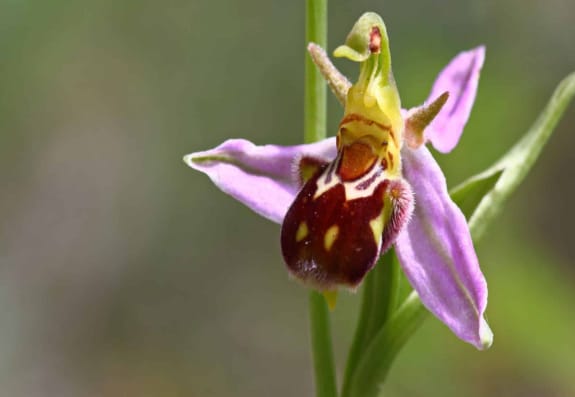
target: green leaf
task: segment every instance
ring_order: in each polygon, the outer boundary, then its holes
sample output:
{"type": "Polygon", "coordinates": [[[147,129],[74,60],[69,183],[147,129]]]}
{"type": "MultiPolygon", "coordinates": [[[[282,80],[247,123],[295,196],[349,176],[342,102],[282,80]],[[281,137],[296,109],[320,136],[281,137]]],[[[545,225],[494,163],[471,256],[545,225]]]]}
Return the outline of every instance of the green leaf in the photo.
{"type": "Polygon", "coordinates": [[[471,219],[470,218],[484,196],[493,189],[502,174],[503,170],[493,170],[493,173],[483,173],[470,178],[450,191],[450,195],[452,199],[462,211],[467,219],[471,219]]]}
{"type": "Polygon", "coordinates": [[[557,87],[547,105],[536,121],[524,137],[494,165],[474,178],[481,179],[487,179],[500,171],[500,176],[493,187],[481,200],[468,221],[473,239],[478,240],[482,235],[486,228],[502,208],[503,204],[512,192],[518,187],[534,164],[562,115],[575,94],[575,72],[565,78],[557,87]]]}

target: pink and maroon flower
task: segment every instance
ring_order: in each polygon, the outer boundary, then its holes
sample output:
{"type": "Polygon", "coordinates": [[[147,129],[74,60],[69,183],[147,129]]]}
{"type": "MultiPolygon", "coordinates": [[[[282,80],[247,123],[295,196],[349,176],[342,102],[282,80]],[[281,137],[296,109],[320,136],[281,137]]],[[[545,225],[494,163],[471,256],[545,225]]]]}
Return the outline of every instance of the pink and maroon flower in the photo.
{"type": "Polygon", "coordinates": [[[449,152],[457,145],[474,103],[480,73],[484,60],[484,47],[479,47],[456,56],[439,75],[428,98],[429,106],[402,112],[406,117],[405,125],[398,127],[393,125],[394,118],[387,124],[348,118],[355,114],[349,102],[337,136],[316,143],[286,147],[274,145],[257,146],[243,139],[231,139],[211,150],[189,154],[184,159],[189,166],[208,175],[215,185],[259,214],[274,222],[282,224],[282,251],[289,271],[306,284],[320,290],[332,290],[340,286],[354,288],[375,264],[378,257],[393,244],[404,272],[423,304],[461,339],[481,349],[489,347],[492,341],[492,333],[484,318],[487,301],[487,285],[479,265],[465,217],[449,196],[444,175],[424,143],[429,141],[439,152],[449,152]],[[425,129],[414,131],[413,125],[421,111],[432,108],[438,97],[442,102],[425,129]],[[400,129],[405,131],[396,148],[399,159],[393,157],[394,150],[374,151],[375,145],[385,146],[393,144],[393,132],[400,129]],[[358,125],[381,130],[358,138],[352,132],[358,125]],[[401,164],[394,172],[393,161],[401,164]],[[449,92],[449,97],[440,94],[449,92]]]}

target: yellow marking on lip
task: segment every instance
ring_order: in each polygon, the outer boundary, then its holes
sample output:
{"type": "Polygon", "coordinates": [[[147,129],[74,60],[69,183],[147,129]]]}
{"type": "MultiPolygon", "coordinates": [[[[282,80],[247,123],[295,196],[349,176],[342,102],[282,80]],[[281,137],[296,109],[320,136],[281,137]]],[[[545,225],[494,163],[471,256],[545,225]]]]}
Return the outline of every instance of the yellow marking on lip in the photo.
{"type": "Polygon", "coordinates": [[[326,290],[322,292],[327,304],[330,311],[334,311],[337,302],[338,292],[337,290],[326,290]]]}
{"type": "Polygon", "coordinates": [[[326,251],[330,251],[330,250],[334,243],[339,233],[339,227],[336,225],[332,225],[326,232],[324,238],[324,247],[326,251]]]}
{"type": "Polygon", "coordinates": [[[380,215],[370,221],[369,224],[370,228],[372,231],[374,239],[378,247],[380,243],[382,238],[384,227],[384,222],[385,220],[382,213],[381,217],[380,215]]]}
{"type": "Polygon", "coordinates": [[[301,222],[296,232],[296,242],[300,242],[308,236],[309,230],[307,225],[306,222],[301,222]]]}

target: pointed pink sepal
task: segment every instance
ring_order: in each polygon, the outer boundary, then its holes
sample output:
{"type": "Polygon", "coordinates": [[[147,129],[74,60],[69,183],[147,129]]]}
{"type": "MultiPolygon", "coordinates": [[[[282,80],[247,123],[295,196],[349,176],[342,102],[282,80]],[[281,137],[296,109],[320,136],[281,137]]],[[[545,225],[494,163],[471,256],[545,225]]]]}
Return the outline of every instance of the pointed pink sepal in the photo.
{"type": "Polygon", "coordinates": [[[491,346],[493,335],[484,318],[484,313],[487,303],[487,285],[479,265],[465,217],[449,196],[444,175],[425,145],[416,150],[404,147],[402,151],[404,177],[412,187],[416,200],[413,216],[396,241],[396,251],[404,271],[412,286],[418,293],[423,304],[455,333],[458,337],[481,350],[491,346]]]}
{"type": "Polygon", "coordinates": [[[298,160],[304,156],[331,161],[336,155],[335,137],[312,144],[306,145],[287,146],[269,145],[257,146],[247,140],[239,139],[230,139],[213,149],[201,152],[195,152],[184,157],[184,161],[191,167],[208,175],[214,184],[223,191],[241,202],[260,215],[276,223],[281,223],[289,206],[290,206],[301,186],[300,178],[298,174],[297,166],[298,160]]]}

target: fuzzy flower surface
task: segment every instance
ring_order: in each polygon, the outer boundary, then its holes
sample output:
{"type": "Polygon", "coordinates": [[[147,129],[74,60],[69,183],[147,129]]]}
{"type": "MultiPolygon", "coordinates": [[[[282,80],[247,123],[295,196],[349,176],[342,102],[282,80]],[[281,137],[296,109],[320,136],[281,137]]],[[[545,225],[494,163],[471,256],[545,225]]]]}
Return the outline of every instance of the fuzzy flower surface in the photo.
{"type": "Polygon", "coordinates": [[[440,152],[447,153],[457,145],[474,103],[485,51],[483,47],[460,53],[440,72],[424,105],[410,110],[402,109],[391,70],[387,33],[379,15],[367,13],[357,23],[344,44],[334,54],[360,63],[359,81],[352,85],[343,80],[336,70],[327,72],[328,81],[345,104],[345,111],[337,135],[319,142],[294,146],[256,145],[244,139],[231,139],[212,149],[187,155],[184,160],[190,167],[206,174],[216,186],[267,219],[282,225],[281,239],[283,256],[290,274],[308,286],[325,292],[344,287],[354,289],[375,265],[380,255],[393,245],[404,273],[425,306],[460,338],[481,350],[491,346],[493,335],[484,318],[487,301],[487,285],[479,265],[465,217],[449,195],[444,175],[425,144],[429,143],[440,152]]]}

